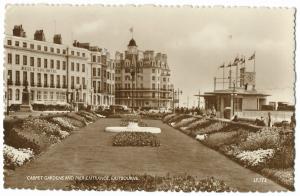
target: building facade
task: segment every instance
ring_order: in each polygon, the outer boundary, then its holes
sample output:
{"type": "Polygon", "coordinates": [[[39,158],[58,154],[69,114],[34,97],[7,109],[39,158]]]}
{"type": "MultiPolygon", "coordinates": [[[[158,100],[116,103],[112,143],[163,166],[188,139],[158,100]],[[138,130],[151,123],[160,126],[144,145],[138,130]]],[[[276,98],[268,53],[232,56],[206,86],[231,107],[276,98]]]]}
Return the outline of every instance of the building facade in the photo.
{"type": "Polygon", "coordinates": [[[99,54],[101,63],[93,62],[95,52],[92,47],[90,48],[74,44],[70,46],[62,44],[62,39],[60,35],[54,35],[53,42],[47,42],[43,30],[36,31],[34,35],[34,39],[27,38],[22,26],[14,26],[13,35],[6,35],[4,44],[5,52],[5,72],[4,77],[6,86],[5,90],[8,97],[9,105],[18,105],[22,104],[22,92],[27,85],[30,93],[30,105],[38,104],[43,105],[57,105],[80,104],[86,106],[91,106],[95,107],[114,104],[114,79],[112,63],[113,60],[109,59],[109,52],[99,54]],[[104,72],[108,72],[109,78],[105,77],[96,78],[93,74],[93,67],[100,68],[104,72]],[[93,81],[100,82],[101,86],[94,86],[93,81]],[[94,97],[100,96],[99,101],[94,97]]]}
{"type": "Polygon", "coordinates": [[[166,54],[156,53],[152,50],[140,51],[134,39],[131,39],[127,47],[127,49],[124,53],[116,52],[115,57],[116,95],[116,104],[125,105],[129,107],[144,109],[157,108],[168,108],[172,107],[172,87],[170,80],[170,71],[166,54]]]}

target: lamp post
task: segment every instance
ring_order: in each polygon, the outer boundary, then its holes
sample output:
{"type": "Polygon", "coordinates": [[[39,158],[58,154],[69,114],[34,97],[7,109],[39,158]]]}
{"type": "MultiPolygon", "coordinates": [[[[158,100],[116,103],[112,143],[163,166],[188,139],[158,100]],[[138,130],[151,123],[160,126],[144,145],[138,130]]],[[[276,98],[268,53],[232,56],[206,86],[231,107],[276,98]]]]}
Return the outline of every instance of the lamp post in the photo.
{"type": "Polygon", "coordinates": [[[9,84],[11,79],[9,74],[8,76],[7,74],[7,96],[6,94],[7,98],[7,113],[6,111],[8,117],[9,115],[9,84]]]}
{"type": "Polygon", "coordinates": [[[177,94],[178,106],[179,108],[179,100],[180,94],[181,96],[183,92],[181,92],[183,91],[178,88],[175,92],[175,97],[177,94]]]}
{"type": "Polygon", "coordinates": [[[79,94],[78,93],[80,86],[81,85],[77,84],[75,86],[75,97],[76,107],[76,111],[80,110],[79,109],[78,106],[79,98],[79,94]],[[78,94],[78,98],[77,96],[78,94]]]}

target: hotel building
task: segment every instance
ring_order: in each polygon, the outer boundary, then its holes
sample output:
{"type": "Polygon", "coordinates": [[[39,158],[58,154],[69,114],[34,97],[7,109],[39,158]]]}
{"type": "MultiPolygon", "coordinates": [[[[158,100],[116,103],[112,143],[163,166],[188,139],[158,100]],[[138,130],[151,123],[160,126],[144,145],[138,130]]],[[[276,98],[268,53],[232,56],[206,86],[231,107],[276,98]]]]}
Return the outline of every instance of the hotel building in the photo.
{"type": "Polygon", "coordinates": [[[130,107],[143,109],[158,108],[168,108],[172,107],[172,91],[173,87],[170,81],[170,70],[167,61],[167,54],[157,53],[151,50],[139,51],[134,39],[131,39],[124,54],[117,51],[115,55],[116,77],[116,104],[126,105],[130,107]]]}
{"type": "Polygon", "coordinates": [[[98,48],[98,51],[95,51],[94,47],[81,47],[83,46],[74,42],[73,46],[62,44],[62,37],[58,34],[53,36],[53,42],[46,41],[43,30],[37,30],[34,35],[34,39],[28,39],[21,25],[13,27],[13,35],[6,35],[4,44],[5,52],[5,72],[4,76],[6,87],[5,89],[8,96],[9,105],[18,105],[22,104],[22,92],[27,85],[30,93],[30,105],[55,105],[80,104],[86,106],[91,106],[95,108],[99,106],[114,104],[114,65],[113,60],[109,59],[109,53],[98,48]],[[100,68],[101,77],[94,75],[93,68],[100,68]]]}

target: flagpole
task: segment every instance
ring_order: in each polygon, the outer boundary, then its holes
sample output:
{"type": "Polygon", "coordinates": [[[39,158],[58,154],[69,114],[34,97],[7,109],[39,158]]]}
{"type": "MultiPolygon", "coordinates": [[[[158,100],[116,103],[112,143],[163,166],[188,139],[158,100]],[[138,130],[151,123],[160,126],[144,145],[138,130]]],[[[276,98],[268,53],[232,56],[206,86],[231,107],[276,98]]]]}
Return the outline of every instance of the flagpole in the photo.
{"type": "MultiPolygon", "coordinates": [[[[256,54],[254,57],[254,74],[256,70],[255,69],[255,64],[256,54]]],[[[254,54],[255,54],[255,53],[254,52],[254,54]]]]}
{"type": "Polygon", "coordinates": [[[224,90],[225,76],[225,62],[223,65],[223,90],[224,90]]]}

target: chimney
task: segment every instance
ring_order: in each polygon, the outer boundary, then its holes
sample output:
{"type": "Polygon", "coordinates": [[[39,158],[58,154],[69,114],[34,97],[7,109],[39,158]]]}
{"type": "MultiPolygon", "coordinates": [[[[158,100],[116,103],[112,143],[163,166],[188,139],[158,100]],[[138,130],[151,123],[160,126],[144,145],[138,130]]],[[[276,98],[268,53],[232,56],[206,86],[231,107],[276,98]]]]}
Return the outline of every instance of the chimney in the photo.
{"type": "Polygon", "coordinates": [[[56,44],[62,44],[62,39],[61,34],[55,34],[53,38],[53,42],[56,44]]]}
{"type": "Polygon", "coordinates": [[[45,36],[43,30],[36,30],[35,34],[34,35],[34,40],[43,41],[45,41],[45,36]]]}
{"type": "Polygon", "coordinates": [[[13,29],[13,36],[22,37],[26,37],[26,34],[24,30],[23,29],[22,25],[15,25],[13,29]]]}

